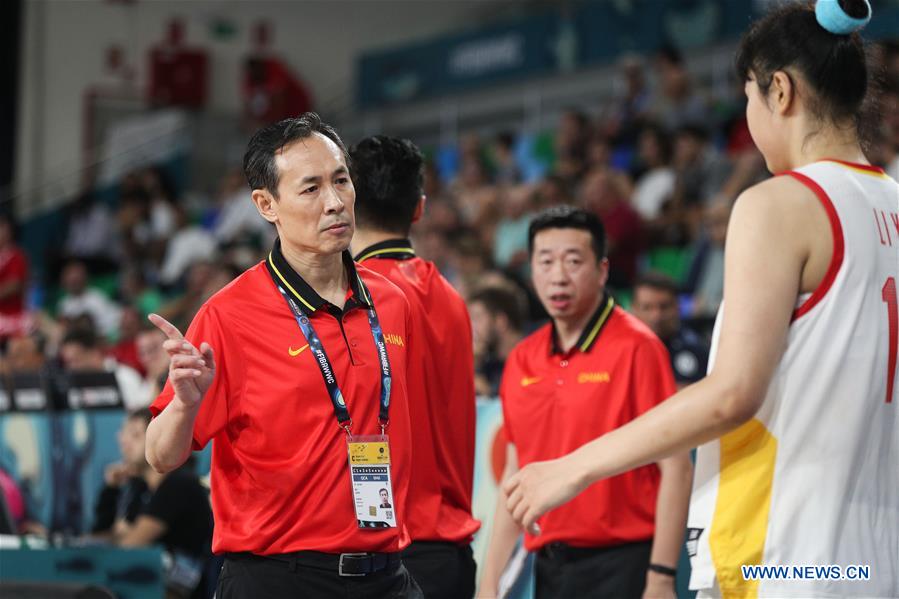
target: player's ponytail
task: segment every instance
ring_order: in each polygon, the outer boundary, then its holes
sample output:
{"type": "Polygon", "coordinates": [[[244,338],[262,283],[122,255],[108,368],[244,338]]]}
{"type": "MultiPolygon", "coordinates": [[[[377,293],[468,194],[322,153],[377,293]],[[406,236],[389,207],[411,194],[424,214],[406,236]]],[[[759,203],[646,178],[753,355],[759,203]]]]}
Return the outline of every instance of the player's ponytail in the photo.
{"type": "Polygon", "coordinates": [[[737,74],[744,80],[754,77],[762,93],[767,94],[774,72],[789,70],[799,74],[811,88],[812,95],[804,97],[805,104],[814,116],[824,123],[837,125],[852,124],[859,125],[859,115],[868,89],[868,77],[864,45],[858,31],[871,19],[871,9],[867,0],[818,0],[817,5],[805,2],[789,4],[773,11],[756,22],[743,38],[737,53],[736,64],[737,74]]]}

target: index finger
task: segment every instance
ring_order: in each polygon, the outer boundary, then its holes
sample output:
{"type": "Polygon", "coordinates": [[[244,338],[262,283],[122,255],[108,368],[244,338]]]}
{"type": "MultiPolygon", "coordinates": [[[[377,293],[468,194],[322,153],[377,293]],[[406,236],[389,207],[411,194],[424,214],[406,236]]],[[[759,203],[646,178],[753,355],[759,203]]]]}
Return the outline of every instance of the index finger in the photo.
{"type": "Polygon", "coordinates": [[[153,313],[148,315],[148,319],[170,339],[176,341],[180,341],[184,339],[184,337],[176,327],[164,318],[157,314],[153,313]]]}

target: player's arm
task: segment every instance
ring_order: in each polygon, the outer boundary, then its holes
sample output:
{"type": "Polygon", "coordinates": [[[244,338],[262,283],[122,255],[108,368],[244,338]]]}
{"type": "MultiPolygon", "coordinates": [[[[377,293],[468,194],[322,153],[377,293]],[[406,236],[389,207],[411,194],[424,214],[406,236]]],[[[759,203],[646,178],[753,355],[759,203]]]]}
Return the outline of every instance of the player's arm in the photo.
{"type": "MultiPolygon", "coordinates": [[[[655,525],[650,563],[676,569],[679,560],[691,492],[693,473],[693,466],[688,452],[682,452],[661,460],[657,464],[661,474],[656,506],[655,525]]],[[[644,597],[674,597],[674,577],[649,570],[644,597]]]]}
{"type": "MultiPolygon", "coordinates": [[[[486,599],[498,597],[499,580],[515,548],[517,540],[522,531],[507,509],[504,495],[499,491],[497,498],[492,525],[492,529],[482,576],[479,585],[478,597],[486,599]]],[[[506,457],[506,463],[502,478],[501,484],[518,472],[518,465],[517,452],[514,445],[510,442],[507,446],[506,457]]]]}
{"type": "Polygon", "coordinates": [[[177,328],[156,314],[150,316],[151,321],[169,337],[163,344],[171,359],[169,378],[175,393],[171,401],[156,418],[151,421],[146,432],[146,457],[149,464],[158,472],[169,472],[181,466],[191,454],[194,424],[205,393],[211,384],[215,373],[213,350],[207,343],[202,343],[199,350],[186,340],[177,328]]]}
{"type": "Polygon", "coordinates": [[[190,404],[182,401],[176,393],[170,404],[155,418],[151,421],[146,434],[146,457],[148,462],[157,472],[164,473],[172,471],[184,464],[192,450],[192,437],[195,420],[199,411],[200,403],[190,404]]]}
{"type": "Polygon", "coordinates": [[[631,422],[587,444],[559,460],[529,464],[503,486],[514,518],[529,528],[541,514],[571,499],[593,482],[687,450],[717,438],[750,420],[759,409],[774,371],[782,356],[803,270],[811,245],[808,221],[815,202],[802,195],[804,188],[785,177],[770,180],[743,193],[736,204],[729,227],[725,258],[724,317],[714,369],[705,379],[688,387],[631,422]]]}

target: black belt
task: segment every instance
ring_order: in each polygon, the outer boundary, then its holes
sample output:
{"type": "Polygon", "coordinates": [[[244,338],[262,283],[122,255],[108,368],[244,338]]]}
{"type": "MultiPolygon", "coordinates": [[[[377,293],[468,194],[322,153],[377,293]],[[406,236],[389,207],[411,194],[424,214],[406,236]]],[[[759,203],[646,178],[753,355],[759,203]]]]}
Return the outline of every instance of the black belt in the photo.
{"type": "Polygon", "coordinates": [[[347,553],[335,554],[312,551],[300,551],[296,552],[267,555],[259,555],[251,553],[230,553],[226,556],[233,559],[265,559],[287,563],[292,571],[298,566],[302,566],[337,572],[339,576],[348,577],[364,576],[385,570],[394,570],[401,564],[401,556],[400,552],[390,553],[347,553]]]}
{"type": "Polygon", "coordinates": [[[578,547],[559,542],[555,542],[545,545],[538,550],[539,556],[556,562],[571,562],[586,558],[598,556],[605,554],[618,552],[629,549],[635,549],[639,546],[644,545],[651,546],[651,541],[647,541],[600,547],[578,547]]]}

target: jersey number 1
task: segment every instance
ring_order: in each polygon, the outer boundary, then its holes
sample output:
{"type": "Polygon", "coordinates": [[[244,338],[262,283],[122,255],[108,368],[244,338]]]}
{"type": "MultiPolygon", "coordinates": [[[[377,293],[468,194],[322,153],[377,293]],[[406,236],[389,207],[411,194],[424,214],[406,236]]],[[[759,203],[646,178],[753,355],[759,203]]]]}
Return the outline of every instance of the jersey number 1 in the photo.
{"type": "Polygon", "coordinates": [[[882,299],[887,305],[888,314],[889,344],[887,380],[887,389],[886,402],[891,404],[897,364],[897,348],[899,348],[899,306],[897,300],[897,294],[896,279],[890,276],[882,289],[882,299]]]}

